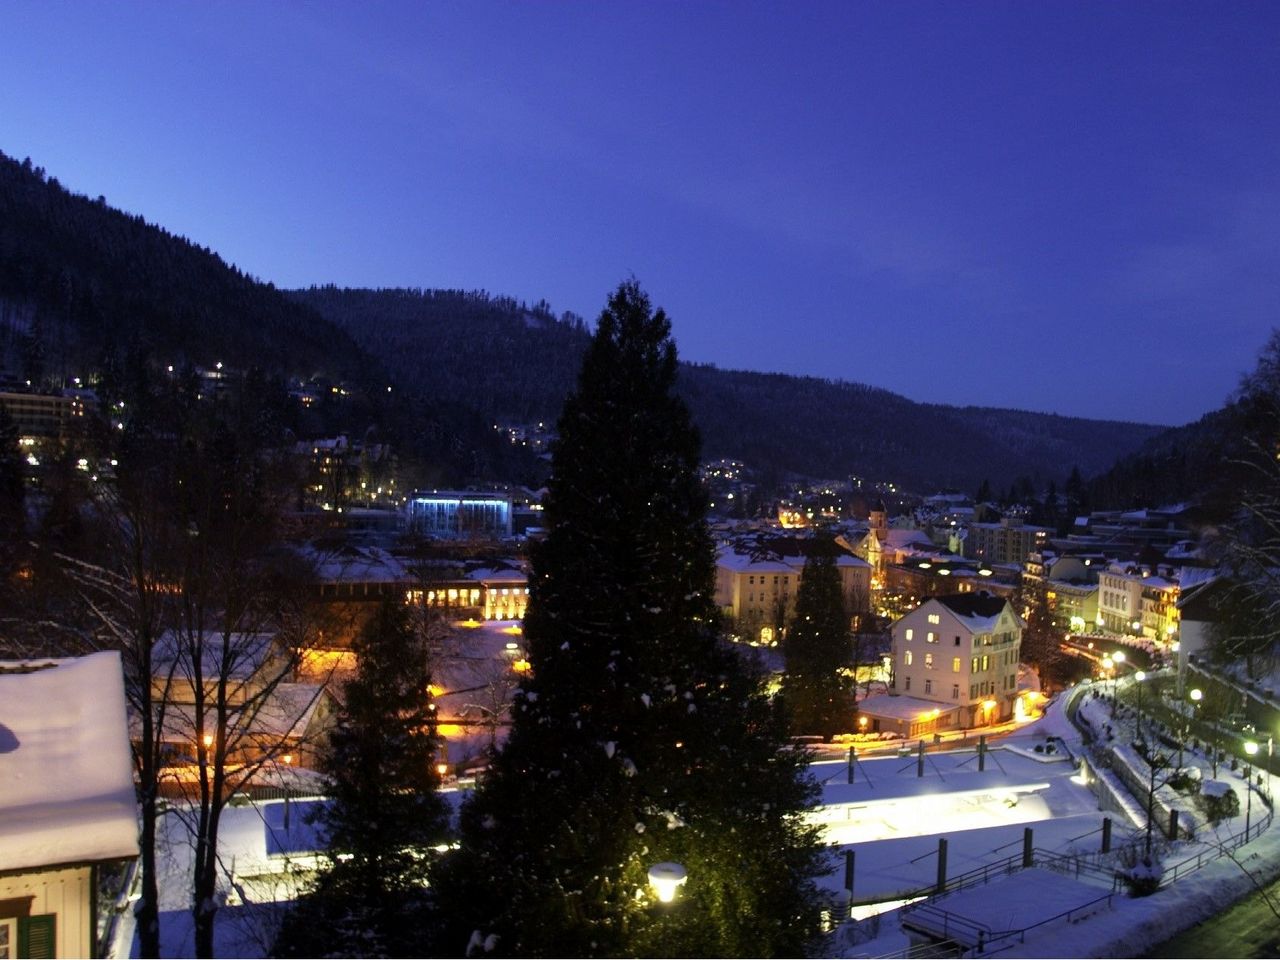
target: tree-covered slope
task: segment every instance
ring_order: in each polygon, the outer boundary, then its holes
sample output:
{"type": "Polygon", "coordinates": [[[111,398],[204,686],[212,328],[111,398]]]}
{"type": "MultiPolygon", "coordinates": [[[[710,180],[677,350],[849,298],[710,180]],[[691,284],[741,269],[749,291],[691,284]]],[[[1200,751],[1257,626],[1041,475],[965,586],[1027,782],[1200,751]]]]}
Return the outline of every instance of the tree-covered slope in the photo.
{"type": "Polygon", "coordinates": [[[0,332],[10,365],[37,362],[39,358],[14,354],[43,353],[51,365],[64,364],[81,369],[96,362],[106,351],[140,349],[153,354],[210,366],[217,360],[236,368],[258,366],[276,372],[354,381],[381,379],[375,366],[341,328],[224,262],[217,254],[97,200],[69,192],[38,167],[0,155],[0,332]]]}
{"type": "MultiPolygon", "coordinates": [[[[718,369],[714,366],[683,364],[678,384],[702,433],[707,457],[737,456],[757,468],[832,478],[853,474],[924,488],[950,485],[970,490],[987,477],[997,484],[1025,476],[1038,484],[1064,481],[1074,464],[1086,475],[1098,473],[1160,431],[1152,425],[1083,419],[1010,410],[918,404],[888,390],[816,378],[718,369]]],[[[497,420],[553,421],[572,385],[588,337],[580,320],[570,314],[557,319],[543,303],[533,308],[478,292],[341,289],[325,286],[291,294],[347,329],[362,346],[403,377],[412,377],[427,394],[448,396],[497,420]]]]}

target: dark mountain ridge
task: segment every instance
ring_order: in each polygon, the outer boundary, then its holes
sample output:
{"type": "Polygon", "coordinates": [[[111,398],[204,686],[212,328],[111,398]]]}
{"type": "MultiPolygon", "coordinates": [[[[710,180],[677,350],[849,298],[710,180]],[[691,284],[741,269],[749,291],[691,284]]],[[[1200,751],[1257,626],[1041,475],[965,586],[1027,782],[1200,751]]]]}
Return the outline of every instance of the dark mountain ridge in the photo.
{"type": "MultiPolygon", "coordinates": [[[[1064,481],[1074,465],[1088,476],[1099,472],[1165,428],[1144,424],[1094,420],[1014,410],[920,404],[885,389],[822,378],[722,369],[706,364],[681,364],[679,386],[703,435],[707,457],[735,456],[758,468],[770,467],[814,477],[838,478],[852,474],[924,488],[939,486],[975,488],[985,477],[999,483],[1026,476],[1038,485],[1064,481]]],[[[531,309],[516,301],[479,292],[346,289],[326,285],[289,293],[346,329],[360,345],[401,376],[416,378],[423,390],[450,396],[498,421],[553,421],[573,382],[589,334],[579,317],[553,315],[543,303],[531,309]]]]}
{"type": "MultiPolygon", "coordinates": [[[[453,484],[495,479],[526,480],[536,476],[531,458],[512,449],[492,427],[499,422],[553,422],[573,384],[589,334],[583,318],[487,293],[443,290],[354,290],[323,287],[286,293],[250,276],[206,248],[96,200],[70,192],[36,166],[0,155],[0,374],[54,384],[133,354],[161,362],[255,368],[278,378],[318,379],[350,385],[350,398],[300,419],[296,429],[305,436],[343,431],[365,436],[372,427],[416,464],[416,481],[453,484]]],[[[1087,475],[1098,473],[1158,433],[1159,427],[1003,410],[919,404],[886,390],[853,383],[683,364],[679,383],[702,432],[707,457],[736,456],[768,474],[836,478],[854,474],[926,490],[933,487],[975,488],[985,477],[1000,485],[1025,476],[1038,485],[1065,478],[1075,464],[1087,475]]]]}

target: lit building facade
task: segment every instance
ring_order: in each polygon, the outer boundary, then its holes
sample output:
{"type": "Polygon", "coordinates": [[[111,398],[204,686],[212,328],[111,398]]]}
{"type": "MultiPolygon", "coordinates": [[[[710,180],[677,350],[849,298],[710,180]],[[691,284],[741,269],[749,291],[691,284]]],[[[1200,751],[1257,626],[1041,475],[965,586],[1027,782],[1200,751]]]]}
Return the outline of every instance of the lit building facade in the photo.
{"type": "Polygon", "coordinates": [[[512,502],[509,496],[498,494],[469,491],[432,491],[415,493],[408,501],[406,507],[407,524],[410,529],[423,535],[452,539],[500,539],[512,536],[512,502]]]}
{"type": "Polygon", "coordinates": [[[962,727],[985,726],[1013,717],[1022,631],[1025,625],[1006,598],[980,592],[933,597],[894,623],[891,629],[894,675],[891,689],[894,693],[940,704],[940,718],[953,717],[962,727]]]}
{"type": "MultiPolygon", "coordinates": [[[[795,602],[805,562],[803,542],[783,538],[772,549],[739,545],[722,548],[717,555],[716,586],[716,602],[725,616],[732,619],[746,635],[743,639],[768,644],[777,643],[781,632],[794,614],[795,602]]],[[[844,595],[850,599],[852,608],[866,608],[870,598],[871,567],[867,562],[846,552],[840,552],[835,559],[844,595]]]]}
{"type": "Polygon", "coordinates": [[[1020,566],[1026,562],[1030,553],[1042,551],[1048,541],[1051,532],[1046,528],[1025,525],[1020,518],[1007,517],[996,523],[970,523],[964,542],[964,556],[995,564],[1016,564],[1020,566]]]}
{"type": "Polygon", "coordinates": [[[1141,632],[1142,603],[1142,576],[1138,567],[1116,564],[1098,572],[1098,613],[1095,623],[1108,633],[1127,634],[1137,634],[1141,632]]]}

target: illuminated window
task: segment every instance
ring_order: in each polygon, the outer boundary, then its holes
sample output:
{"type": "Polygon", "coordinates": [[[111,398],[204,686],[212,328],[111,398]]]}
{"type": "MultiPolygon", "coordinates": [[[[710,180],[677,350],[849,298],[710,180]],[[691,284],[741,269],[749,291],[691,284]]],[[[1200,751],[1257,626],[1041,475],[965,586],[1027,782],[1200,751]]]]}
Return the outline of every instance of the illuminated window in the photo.
{"type": "Polygon", "coordinates": [[[952,669],[954,673],[959,673],[961,669],[961,657],[954,657],[952,661],[952,669]]]}
{"type": "Polygon", "coordinates": [[[930,624],[940,624],[940,616],[937,614],[929,614],[927,618],[930,624]]]}
{"type": "Polygon", "coordinates": [[[905,640],[910,641],[913,639],[913,631],[910,627],[905,630],[905,640]]]}
{"type": "Polygon", "coordinates": [[[932,632],[928,632],[926,638],[926,642],[931,643],[936,642],[936,635],[932,632]]]}
{"type": "Polygon", "coordinates": [[[933,668],[933,653],[926,653],[925,658],[925,664],[926,668],[931,669],[933,668]]]}
{"type": "Polygon", "coordinates": [[[913,655],[912,651],[906,651],[904,654],[904,666],[911,666],[913,662],[913,655]]]}

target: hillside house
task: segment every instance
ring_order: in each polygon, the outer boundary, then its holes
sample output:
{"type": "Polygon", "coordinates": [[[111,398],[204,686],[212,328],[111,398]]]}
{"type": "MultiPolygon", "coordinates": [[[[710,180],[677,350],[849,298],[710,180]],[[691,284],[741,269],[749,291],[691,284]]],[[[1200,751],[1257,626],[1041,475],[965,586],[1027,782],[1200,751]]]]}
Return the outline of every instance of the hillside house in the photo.
{"type": "Polygon", "coordinates": [[[0,957],[88,957],[101,955],[98,932],[100,876],[104,870],[115,870],[139,855],[137,813],[121,660],[118,652],[103,652],[76,659],[0,662],[0,957]]]}

